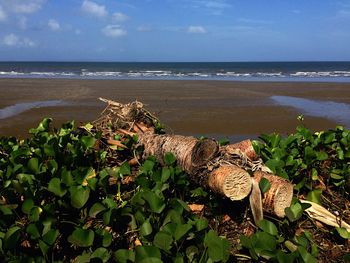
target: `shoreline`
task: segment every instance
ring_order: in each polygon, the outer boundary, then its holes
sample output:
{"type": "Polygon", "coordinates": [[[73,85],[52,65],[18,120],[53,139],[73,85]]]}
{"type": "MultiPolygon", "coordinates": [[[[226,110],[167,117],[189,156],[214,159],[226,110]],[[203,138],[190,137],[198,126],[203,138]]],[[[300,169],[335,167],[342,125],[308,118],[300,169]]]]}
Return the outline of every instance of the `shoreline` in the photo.
{"type": "MultiPolygon", "coordinates": [[[[61,123],[72,120],[79,122],[86,122],[96,120],[105,106],[97,97],[103,97],[124,103],[138,100],[146,104],[148,109],[155,113],[166,126],[175,133],[187,135],[215,135],[219,137],[238,138],[253,137],[263,133],[278,132],[284,134],[293,132],[299,123],[296,118],[301,112],[293,107],[279,105],[270,98],[276,95],[350,104],[350,83],[320,82],[268,82],[201,80],[92,80],[70,79],[40,79],[0,78],[0,89],[2,93],[0,100],[0,110],[18,104],[38,101],[63,100],[65,105],[48,107],[32,108],[11,117],[0,120],[0,135],[9,135],[25,137],[29,128],[34,127],[45,117],[53,117],[55,126],[59,127],[61,123]]],[[[314,117],[305,115],[304,125],[313,130],[322,130],[334,128],[337,121],[321,117],[314,117]]]]}

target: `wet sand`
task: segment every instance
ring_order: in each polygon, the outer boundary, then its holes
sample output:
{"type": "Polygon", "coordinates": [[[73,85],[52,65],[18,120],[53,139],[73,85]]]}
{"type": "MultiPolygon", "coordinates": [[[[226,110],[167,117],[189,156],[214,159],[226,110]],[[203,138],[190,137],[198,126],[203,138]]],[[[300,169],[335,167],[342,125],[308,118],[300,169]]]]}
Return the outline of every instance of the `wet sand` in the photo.
{"type": "MultiPolygon", "coordinates": [[[[59,100],[65,102],[61,105],[37,107],[32,108],[11,117],[0,119],[0,135],[12,135],[25,137],[29,128],[36,126],[39,121],[45,117],[53,117],[55,126],[73,119],[78,123],[91,121],[97,118],[105,105],[96,98],[102,97],[122,102],[129,102],[137,99],[148,105],[149,109],[154,112],[169,129],[175,133],[235,138],[255,137],[262,133],[278,132],[285,134],[293,132],[298,123],[297,116],[302,112],[298,109],[288,106],[281,106],[273,100],[271,96],[290,96],[315,100],[330,101],[350,104],[350,83],[253,82],[158,80],[79,80],[57,79],[0,79],[0,110],[21,103],[30,103],[38,101],[52,101],[59,100]]],[[[319,117],[305,116],[305,125],[313,130],[320,130],[334,128],[337,121],[319,117]]]]}

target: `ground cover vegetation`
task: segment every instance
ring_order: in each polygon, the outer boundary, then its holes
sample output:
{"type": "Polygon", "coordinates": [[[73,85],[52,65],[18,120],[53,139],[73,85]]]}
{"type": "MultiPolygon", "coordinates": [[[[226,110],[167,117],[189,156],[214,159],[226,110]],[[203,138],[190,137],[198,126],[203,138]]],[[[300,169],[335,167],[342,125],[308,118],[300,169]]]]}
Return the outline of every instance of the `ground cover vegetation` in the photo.
{"type": "MultiPolygon", "coordinates": [[[[298,199],[305,199],[321,204],[337,215],[339,220],[349,221],[350,163],[350,131],[341,127],[328,131],[313,133],[302,125],[291,135],[283,137],[277,134],[263,135],[253,143],[255,150],[274,173],[293,182],[295,195],[291,206],[286,209],[286,217],[282,219],[267,215],[256,225],[252,222],[250,209],[246,200],[234,202],[225,199],[193,182],[177,165],[175,156],[171,153],[166,154],[161,165],[152,155],[140,163],[132,161],[144,151],[137,143],[139,137],[134,134],[115,134],[113,139],[121,144],[109,145],[100,130],[90,124],[78,127],[72,121],[57,129],[51,128],[51,119],[45,119],[35,128],[30,130],[31,136],[27,139],[4,137],[0,138],[0,262],[211,262],[262,261],[283,262],[340,262],[349,260],[350,244],[350,234],[345,228],[327,226],[312,219],[303,211],[309,206],[298,199]]],[[[263,193],[269,190],[269,183],[262,179],[259,186],[263,193]]],[[[158,122],[156,132],[164,132],[158,122]]]]}

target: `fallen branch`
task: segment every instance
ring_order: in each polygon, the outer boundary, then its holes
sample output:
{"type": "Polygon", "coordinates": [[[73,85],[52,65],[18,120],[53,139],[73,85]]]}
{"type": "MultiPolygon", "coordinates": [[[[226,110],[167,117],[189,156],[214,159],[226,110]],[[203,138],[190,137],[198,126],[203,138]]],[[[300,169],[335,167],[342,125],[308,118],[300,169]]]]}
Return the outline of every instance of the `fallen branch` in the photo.
{"type": "Polygon", "coordinates": [[[94,123],[98,129],[104,131],[104,136],[112,137],[116,133],[128,136],[138,135],[138,146],[143,146],[143,154],[141,158],[145,159],[150,156],[155,156],[158,161],[163,164],[164,156],[170,152],[174,154],[180,167],[189,174],[192,179],[203,186],[209,188],[213,191],[232,200],[241,200],[253,193],[250,201],[255,221],[262,219],[262,214],[261,203],[264,211],[281,217],[285,216],[284,209],[290,206],[293,192],[293,187],[291,183],[275,175],[262,172],[261,171],[271,172],[262,162],[256,153],[250,140],[246,140],[242,142],[218,148],[218,144],[215,140],[207,139],[200,140],[190,136],[173,135],[165,134],[155,134],[155,125],[160,121],[149,112],[143,108],[143,104],[139,102],[135,102],[123,104],[104,99],[100,99],[108,104],[101,118],[94,123]],[[271,189],[265,193],[262,200],[258,183],[263,177],[270,181],[271,185],[271,189]],[[253,179],[249,173],[254,173],[254,179],[253,179]],[[252,184],[254,181],[254,187],[252,192],[252,184]]]}

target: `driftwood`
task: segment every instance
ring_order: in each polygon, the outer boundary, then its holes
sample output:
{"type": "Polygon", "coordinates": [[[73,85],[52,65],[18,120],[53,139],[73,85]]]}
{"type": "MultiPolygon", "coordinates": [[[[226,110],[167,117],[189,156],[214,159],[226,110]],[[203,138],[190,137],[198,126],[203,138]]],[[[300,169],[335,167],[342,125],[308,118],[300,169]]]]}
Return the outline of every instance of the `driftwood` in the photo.
{"type": "Polygon", "coordinates": [[[170,135],[161,135],[146,133],[139,137],[139,144],[144,146],[143,158],[146,158],[150,156],[155,156],[162,164],[165,154],[169,152],[173,153],[176,157],[179,164],[181,168],[190,173],[196,169],[204,165],[213,158],[217,154],[218,150],[218,144],[213,140],[207,139],[199,140],[195,138],[190,136],[170,135]]]}
{"type": "Polygon", "coordinates": [[[265,211],[276,215],[279,217],[284,217],[285,215],[284,209],[290,206],[292,200],[293,194],[293,185],[288,181],[280,177],[269,174],[265,172],[257,171],[254,174],[254,178],[258,183],[263,178],[267,179],[271,185],[270,189],[265,193],[262,202],[262,204],[265,211]]]}
{"type": "Polygon", "coordinates": [[[285,208],[290,206],[293,187],[291,183],[275,175],[269,174],[264,174],[260,176],[257,171],[266,171],[271,172],[263,164],[255,152],[250,140],[247,140],[237,144],[233,144],[219,148],[217,141],[208,139],[200,140],[193,137],[176,135],[160,134],[155,134],[155,127],[158,121],[151,113],[143,108],[143,104],[139,102],[134,102],[127,104],[123,104],[112,101],[100,99],[108,104],[101,117],[93,123],[98,129],[103,131],[104,138],[109,138],[109,143],[117,146],[120,144],[110,139],[116,134],[132,135],[138,134],[138,145],[143,147],[144,151],[141,157],[143,159],[149,156],[155,156],[158,161],[162,162],[165,154],[171,151],[177,159],[178,165],[188,173],[193,178],[200,178],[199,183],[215,192],[232,200],[242,200],[252,192],[254,196],[250,198],[254,218],[256,222],[262,218],[262,211],[270,213],[279,217],[283,217],[285,208]],[[262,176],[271,182],[271,189],[266,193],[262,199],[258,184],[262,176]],[[254,178],[251,176],[255,171],[254,178]]]}
{"type": "Polygon", "coordinates": [[[336,216],[320,205],[310,201],[304,200],[300,200],[300,202],[310,204],[311,206],[305,210],[308,215],[312,218],[314,219],[330,226],[338,227],[342,227],[346,229],[346,230],[350,232],[350,225],[343,221],[340,221],[336,216]]]}

